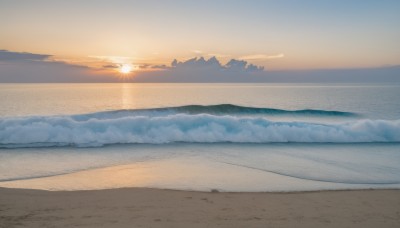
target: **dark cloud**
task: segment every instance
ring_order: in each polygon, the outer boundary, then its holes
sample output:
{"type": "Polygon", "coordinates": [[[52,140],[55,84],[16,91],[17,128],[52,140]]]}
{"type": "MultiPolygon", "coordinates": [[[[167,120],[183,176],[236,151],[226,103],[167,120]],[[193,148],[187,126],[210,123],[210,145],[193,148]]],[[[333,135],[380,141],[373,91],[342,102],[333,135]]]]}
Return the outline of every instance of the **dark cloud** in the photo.
{"type": "Polygon", "coordinates": [[[217,58],[214,56],[205,61],[204,57],[197,58],[197,57],[187,60],[183,62],[178,62],[175,58],[171,65],[172,67],[178,69],[204,70],[211,70],[209,69],[216,70],[225,71],[225,70],[237,72],[262,72],[264,69],[264,67],[257,66],[252,64],[248,64],[248,62],[244,60],[240,60],[232,59],[226,64],[222,65],[217,58]]]}
{"type": "Polygon", "coordinates": [[[141,69],[148,69],[149,67],[153,67],[149,64],[142,64],[138,66],[140,70],[141,69]]]}
{"type": "Polygon", "coordinates": [[[245,70],[246,68],[247,62],[243,60],[239,60],[231,59],[226,65],[228,69],[239,71],[240,70],[245,70]]]}
{"type": "Polygon", "coordinates": [[[222,67],[220,63],[215,57],[211,57],[210,59],[206,60],[202,57],[198,58],[196,57],[191,59],[190,59],[183,62],[178,62],[175,58],[174,60],[171,64],[173,67],[178,68],[221,68],[222,70],[222,67]]]}
{"type": "Polygon", "coordinates": [[[119,65],[111,64],[107,64],[109,65],[104,65],[101,67],[108,69],[115,69],[121,67],[119,65]]]}
{"type": "Polygon", "coordinates": [[[223,66],[215,56],[208,59],[201,57],[196,57],[183,61],[173,60],[170,67],[163,65],[152,66],[152,68],[159,69],[163,71],[138,73],[132,80],[136,82],[245,82],[250,80],[258,75],[265,73],[263,70],[265,68],[250,64],[246,61],[233,59],[223,66]]]}
{"type": "Polygon", "coordinates": [[[226,68],[229,70],[234,71],[253,72],[260,72],[264,71],[264,67],[258,66],[252,64],[248,64],[248,62],[243,60],[240,60],[232,59],[226,64],[226,68]]]}
{"type": "Polygon", "coordinates": [[[43,61],[52,56],[53,55],[37,54],[30,53],[24,52],[12,52],[5,50],[0,50],[0,61],[6,62],[11,61],[43,61]]]}
{"type": "Polygon", "coordinates": [[[164,69],[168,69],[172,68],[164,64],[160,65],[154,65],[150,66],[150,68],[155,69],[159,69],[166,70],[164,69]]]}
{"type": "Polygon", "coordinates": [[[249,72],[255,72],[264,71],[264,67],[260,66],[257,66],[253,64],[249,64],[246,68],[246,71],[249,72]]]}
{"type": "Polygon", "coordinates": [[[0,83],[26,83],[49,82],[111,82],[115,79],[109,75],[100,75],[86,66],[70,64],[62,61],[52,61],[47,59],[53,55],[49,55],[37,54],[21,52],[12,52],[4,50],[0,50],[0,83]]]}

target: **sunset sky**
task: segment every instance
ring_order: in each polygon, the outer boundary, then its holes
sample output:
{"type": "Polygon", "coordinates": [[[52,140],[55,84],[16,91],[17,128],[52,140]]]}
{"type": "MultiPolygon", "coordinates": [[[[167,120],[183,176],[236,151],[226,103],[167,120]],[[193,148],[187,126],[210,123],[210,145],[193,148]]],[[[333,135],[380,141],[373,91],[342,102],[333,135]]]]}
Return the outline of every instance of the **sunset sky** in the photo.
{"type": "MultiPolygon", "coordinates": [[[[207,60],[214,55],[224,66],[230,59],[243,60],[271,71],[321,69],[368,68],[395,66],[400,64],[400,1],[396,0],[301,0],[252,0],[248,1],[224,0],[205,0],[199,1],[177,0],[159,1],[149,0],[138,1],[118,0],[114,1],[90,0],[83,1],[73,0],[66,1],[42,0],[32,1],[0,0],[0,50],[4,50],[0,57],[0,68],[6,65],[7,69],[0,70],[0,75],[12,71],[7,54],[24,52],[49,56],[40,60],[87,67],[100,74],[106,74],[127,71],[147,71],[158,68],[149,66],[170,65],[173,59],[181,61],[203,56],[207,60]]],[[[19,70],[24,68],[19,64],[19,70]]]]}

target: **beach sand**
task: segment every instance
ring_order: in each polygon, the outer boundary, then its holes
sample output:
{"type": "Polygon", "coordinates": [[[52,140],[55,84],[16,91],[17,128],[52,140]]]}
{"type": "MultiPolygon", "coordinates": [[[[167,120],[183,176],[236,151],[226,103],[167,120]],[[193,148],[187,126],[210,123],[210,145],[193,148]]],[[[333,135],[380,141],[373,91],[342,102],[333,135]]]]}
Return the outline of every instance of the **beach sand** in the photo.
{"type": "Polygon", "coordinates": [[[400,190],[367,190],[333,191],[278,193],[243,193],[199,192],[136,188],[128,188],[105,190],[75,191],[50,191],[0,188],[0,227],[8,228],[13,227],[381,227],[400,227],[400,190]]]}

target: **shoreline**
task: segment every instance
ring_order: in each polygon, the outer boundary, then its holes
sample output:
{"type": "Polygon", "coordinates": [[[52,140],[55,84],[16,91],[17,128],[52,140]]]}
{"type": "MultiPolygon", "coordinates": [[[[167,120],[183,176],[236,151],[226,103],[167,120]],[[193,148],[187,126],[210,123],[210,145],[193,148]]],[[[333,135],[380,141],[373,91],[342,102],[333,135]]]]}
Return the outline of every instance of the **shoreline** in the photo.
{"type": "Polygon", "coordinates": [[[293,192],[206,192],[145,188],[127,188],[96,190],[55,191],[24,189],[0,188],[0,227],[63,227],[67,226],[82,227],[267,227],[400,227],[400,190],[377,190],[373,189],[357,190],[328,190],[293,192]]]}
{"type": "Polygon", "coordinates": [[[400,189],[400,184],[374,184],[352,183],[341,183],[318,181],[293,177],[282,175],[267,171],[238,166],[212,161],[202,158],[179,157],[175,158],[133,163],[86,170],[70,173],[45,177],[10,181],[0,182],[0,187],[24,189],[33,189],[57,191],[96,190],[126,188],[145,188],[170,189],[207,192],[213,189],[223,192],[307,192],[311,191],[340,190],[389,189],[400,189]]]}
{"type": "Polygon", "coordinates": [[[332,189],[308,190],[299,190],[277,191],[228,191],[216,189],[211,189],[207,191],[205,190],[179,189],[170,188],[148,187],[122,187],[99,189],[95,189],[61,190],[38,189],[32,188],[24,188],[6,187],[0,186],[0,192],[4,190],[27,191],[50,192],[79,192],[102,191],[125,190],[130,189],[153,190],[178,192],[199,193],[211,193],[218,194],[216,193],[239,194],[295,194],[312,193],[335,192],[351,192],[355,191],[359,192],[376,191],[400,191],[400,187],[386,188],[364,188],[332,189]]]}

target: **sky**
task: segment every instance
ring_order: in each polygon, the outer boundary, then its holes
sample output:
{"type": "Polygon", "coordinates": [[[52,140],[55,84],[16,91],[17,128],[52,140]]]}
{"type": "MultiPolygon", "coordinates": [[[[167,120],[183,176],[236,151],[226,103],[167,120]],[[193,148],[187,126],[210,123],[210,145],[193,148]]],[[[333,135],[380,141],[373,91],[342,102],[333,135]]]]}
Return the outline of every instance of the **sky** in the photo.
{"type": "MultiPolygon", "coordinates": [[[[207,60],[215,56],[222,67],[211,70],[207,67],[207,74],[234,74],[227,64],[233,59],[246,65],[243,69],[236,68],[234,75],[245,74],[260,74],[259,70],[252,71],[245,68],[251,64],[259,69],[263,68],[263,74],[270,72],[296,72],[330,70],[341,72],[354,69],[389,68],[392,72],[394,67],[400,65],[400,1],[396,0],[227,0],[144,0],[140,1],[116,0],[112,1],[94,0],[77,1],[43,0],[26,1],[20,0],[0,0],[0,81],[24,81],[27,72],[50,75],[46,78],[42,75],[40,80],[45,81],[52,77],[55,81],[63,79],[67,81],[113,81],[122,79],[142,78],[146,76],[176,73],[177,67],[170,66],[174,59],[182,63],[195,57],[207,60]],[[33,59],[27,52],[37,56],[33,59]],[[42,65],[50,69],[44,71],[42,65]]],[[[189,70],[188,66],[181,65],[179,71],[189,70]]],[[[33,74],[26,81],[36,81],[33,74]]]]}

